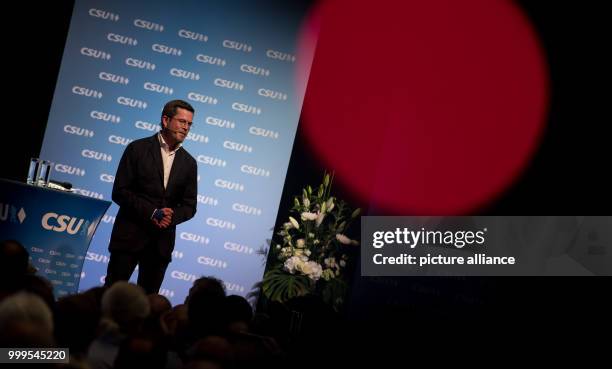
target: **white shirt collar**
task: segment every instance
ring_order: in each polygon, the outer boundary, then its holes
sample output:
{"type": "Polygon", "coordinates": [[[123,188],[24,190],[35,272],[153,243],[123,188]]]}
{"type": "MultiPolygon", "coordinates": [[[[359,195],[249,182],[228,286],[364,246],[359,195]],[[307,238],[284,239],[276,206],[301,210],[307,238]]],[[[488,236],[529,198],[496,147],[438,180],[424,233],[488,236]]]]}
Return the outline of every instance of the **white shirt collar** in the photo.
{"type": "Polygon", "coordinates": [[[169,150],[169,146],[165,141],[160,131],[158,134],[159,141],[162,148],[163,149],[167,152],[171,153],[175,153],[181,148],[182,144],[183,143],[179,143],[175,146],[177,147],[172,151],[169,150]]]}

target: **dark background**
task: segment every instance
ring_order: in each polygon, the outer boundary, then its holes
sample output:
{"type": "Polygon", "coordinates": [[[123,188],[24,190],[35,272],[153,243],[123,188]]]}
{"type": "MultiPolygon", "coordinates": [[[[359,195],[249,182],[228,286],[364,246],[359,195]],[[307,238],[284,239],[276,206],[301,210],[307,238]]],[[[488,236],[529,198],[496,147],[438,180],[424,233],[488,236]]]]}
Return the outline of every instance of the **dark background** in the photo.
{"type": "MultiPolygon", "coordinates": [[[[524,1],[517,2],[526,12],[538,30],[549,60],[552,85],[552,97],[548,125],[542,145],[528,169],[515,185],[480,214],[512,215],[610,215],[612,183],[612,144],[609,134],[609,113],[610,85],[603,79],[610,74],[603,55],[610,45],[603,2],[524,1]]],[[[458,325],[481,328],[490,333],[497,326],[505,333],[509,327],[518,333],[537,332],[564,332],[566,328],[596,329],[611,319],[610,278],[515,278],[361,278],[356,268],[351,298],[344,315],[349,329],[370,332],[368,337],[382,337],[382,342],[393,330],[415,339],[424,333],[419,328],[430,326],[440,328],[458,325]]],[[[31,4],[22,8],[15,5],[5,7],[3,27],[3,58],[2,161],[0,177],[24,180],[30,156],[39,156],[74,1],[54,1],[52,6],[31,4]]],[[[298,194],[305,184],[318,184],[325,168],[312,161],[302,132],[298,128],[276,225],[286,220],[293,195],[298,194]]],[[[355,207],[368,205],[368,201],[352,198],[337,186],[336,195],[349,201],[355,207]]]]}

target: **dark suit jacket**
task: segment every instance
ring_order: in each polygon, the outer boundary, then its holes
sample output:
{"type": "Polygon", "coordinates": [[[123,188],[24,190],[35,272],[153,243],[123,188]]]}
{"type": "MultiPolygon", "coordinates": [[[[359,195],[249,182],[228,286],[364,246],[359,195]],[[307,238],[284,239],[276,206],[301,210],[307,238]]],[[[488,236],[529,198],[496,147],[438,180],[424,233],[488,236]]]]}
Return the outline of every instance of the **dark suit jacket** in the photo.
{"type": "Polygon", "coordinates": [[[120,206],[114,225],[109,246],[109,251],[139,251],[145,247],[156,247],[161,256],[170,259],[174,246],[176,225],[192,218],[196,212],[197,194],[197,165],[195,159],[182,147],[176,152],[166,190],[163,184],[163,165],[159,140],[156,134],[151,137],[135,140],[127,146],[121,158],[115,178],[111,199],[120,206]],[[174,212],[171,225],[162,231],[152,224],[151,218],[155,209],[165,207],[172,208],[174,212]]]}

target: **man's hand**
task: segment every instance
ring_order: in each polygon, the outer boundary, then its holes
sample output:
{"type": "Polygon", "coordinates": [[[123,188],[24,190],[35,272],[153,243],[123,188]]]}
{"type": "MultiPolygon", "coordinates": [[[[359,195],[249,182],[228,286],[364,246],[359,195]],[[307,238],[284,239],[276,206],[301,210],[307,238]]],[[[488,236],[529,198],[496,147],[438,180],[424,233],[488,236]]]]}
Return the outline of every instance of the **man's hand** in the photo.
{"type": "Polygon", "coordinates": [[[174,213],[172,209],[170,208],[164,208],[160,209],[163,214],[163,218],[160,220],[153,218],[152,220],[155,225],[160,229],[164,229],[170,226],[172,219],[173,213],[174,213]]]}

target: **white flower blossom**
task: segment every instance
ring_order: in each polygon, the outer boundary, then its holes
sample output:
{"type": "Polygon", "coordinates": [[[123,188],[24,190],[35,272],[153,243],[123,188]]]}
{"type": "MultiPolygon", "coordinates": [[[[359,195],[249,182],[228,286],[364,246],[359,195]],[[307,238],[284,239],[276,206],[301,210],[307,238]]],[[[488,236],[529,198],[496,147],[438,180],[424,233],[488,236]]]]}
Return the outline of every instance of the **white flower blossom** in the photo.
{"type": "Polygon", "coordinates": [[[301,272],[312,280],[316,281],[320,278],[322,273],[322,269],[321,265],[313,261],[304,262],[296,265],[295,269],[301,272]]]}
{"type": "Polygon", "coordinates": [[[290,247],[285,247],[280,250],[279,258],[282,260],[283,259],[289,258],[293,253],[290,247]]]}
{"type": "Polygon", "coordinates": [[[288,272],[295,275],[295,270],[296,272],[298,266],[302,264],[302,262],[300,258],[296,256],[293,256],[285,261],[284,265],[284,269],[288,272]]]}
{"type": "Polygon", "coordinates": [[[305,240],[303,239],[298,239],[296,242],[296,247],[299,248],[304,248],[305,246],[305,240]]]}
{"type": "Polygon", "coordinates": [[[316,220],[318,216],[318,214],[309,212],[302,212],[301,214],[301,218],[303,221],[310,220],[316,220]]]}
{"type": "Polygon", "coordinates": [[[334,272],[330,269],[326,269],[322,272],[322,276],[321,276],[324,280],[329,281],[329,280],[334,278],[335,277],[334,272]]]}
{"type": "Polygon", "coordinates": [[[331,268],[337,268],[338,266],[334,257],[331,257],[324,259],[324,263],[326,267],[331,268]]]}
{"type": "Polygon", "coordinates": [[[296,219],[292,218],[294,217],[289,217],[290,223],[292,224],[294,228],[299,229],[299,224],[296,219]]]}
{"type": "Polygon", "coordinates": [[[339,264],[341,267],[345,267],[346,265],[346,264],[345,260],[340,260],[339,264]]]}
{"type": "Polygon", "coordinates": [[[320,226],[322,222],[325,217],[325,212],[324,214],[323,212],[319,214],[316,219],[316,227],[318,227],[320,226]]]}

